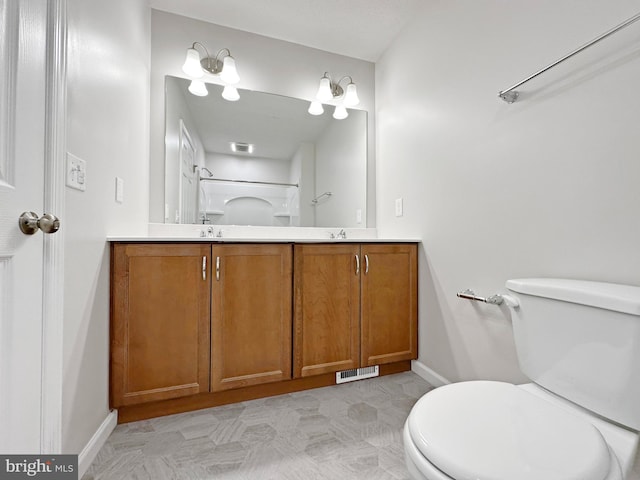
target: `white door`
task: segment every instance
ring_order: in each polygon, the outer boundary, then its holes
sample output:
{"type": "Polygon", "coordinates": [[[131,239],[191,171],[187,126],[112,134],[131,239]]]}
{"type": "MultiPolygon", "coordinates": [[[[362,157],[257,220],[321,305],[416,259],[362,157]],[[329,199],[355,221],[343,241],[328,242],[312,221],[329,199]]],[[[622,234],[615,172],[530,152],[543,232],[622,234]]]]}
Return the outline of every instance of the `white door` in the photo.
{"type": "Polygon", "coordinates": [[[40,0],[0,0],[0,453],[41,453],[42,420],[43,268],[43,233],[39,231],[33,235],[23,235],[18,226],[18,218],[23,211],[32,211],[42,216],[44,181],[46,27],[47,2],[40,0]]]}
{"type": "Polygon", "coordinates": [[[197,172],[196,155],[195,149],[189,133],[182,119],[180,119],[180,195],[180,203],[179,207],[180,215],[180,219],[179,223],[188,224],[192,224],[197,222],[199,184],[199,176],[197,172]]]}

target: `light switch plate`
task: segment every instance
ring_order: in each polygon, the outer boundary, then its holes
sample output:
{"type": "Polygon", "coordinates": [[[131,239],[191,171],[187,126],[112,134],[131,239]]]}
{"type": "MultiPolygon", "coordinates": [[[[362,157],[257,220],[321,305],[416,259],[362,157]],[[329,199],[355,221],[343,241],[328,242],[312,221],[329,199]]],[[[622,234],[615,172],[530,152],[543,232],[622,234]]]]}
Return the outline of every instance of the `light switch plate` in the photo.
{"type": "Polygon", "coordinates": [[[86,191],[86,161],[79,158],[67,152],[66,167],[66,184],[68,187],[82,191],[86,191]]]}
{"type": "Polygon", "coordinates": [[[395,200],[395,215],[396,217],[400,217],[403,216],[403,199],[401,198],[399,198],[395,200]]]}

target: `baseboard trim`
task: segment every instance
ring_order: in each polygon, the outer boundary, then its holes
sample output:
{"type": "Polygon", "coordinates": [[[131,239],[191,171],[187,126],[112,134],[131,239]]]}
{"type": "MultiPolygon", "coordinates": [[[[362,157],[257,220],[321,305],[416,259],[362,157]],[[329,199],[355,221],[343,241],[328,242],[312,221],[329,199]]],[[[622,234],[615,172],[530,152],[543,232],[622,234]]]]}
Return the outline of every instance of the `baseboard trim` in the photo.
{"type": "Polygon", "coordinates": [[[417,360],[413,360],[411,364],[411,370],[422,378],[434,387],[438,387],[452,383],[452,382],[447,379],[417,360]]]}
{"type": "Polygon", "coordinates": [[[78,478],[82,478],[88,469],[100,450],[106,442],[108,438],[117,425],[118,414],[117,410],[111,410],[105,419],[89,441],[85,446],[79,455],[78,462],[78,478]]]}

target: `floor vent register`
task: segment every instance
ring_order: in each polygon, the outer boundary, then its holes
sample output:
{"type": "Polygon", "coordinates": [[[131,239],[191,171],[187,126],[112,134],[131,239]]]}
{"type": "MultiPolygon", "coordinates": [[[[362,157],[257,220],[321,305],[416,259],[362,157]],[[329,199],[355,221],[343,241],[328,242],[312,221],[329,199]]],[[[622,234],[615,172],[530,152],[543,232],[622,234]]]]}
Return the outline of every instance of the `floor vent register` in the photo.
{"type": "Polygon", "coordinates": [[[370,367],[366,367],[336,372],[336,384],[344,383],[369,378],[375,377],[379,376],[379,366],[372,366],[370,367]]]}

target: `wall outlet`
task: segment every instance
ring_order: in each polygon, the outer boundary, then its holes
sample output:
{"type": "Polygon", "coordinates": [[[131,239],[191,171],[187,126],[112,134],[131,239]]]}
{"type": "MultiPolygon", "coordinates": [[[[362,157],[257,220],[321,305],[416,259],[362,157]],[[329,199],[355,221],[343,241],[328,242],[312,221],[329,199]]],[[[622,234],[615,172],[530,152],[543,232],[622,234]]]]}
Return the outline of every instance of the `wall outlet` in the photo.
{"type": "Polygon", "coordinates": [[[401,198],[399,198],[395,200],[395,215],[396,217],[400,217],[403,216],[403,199],[401,198]]]}
{"type": "Polygon", "coordinates": [[[124,195],[124,181],[121,177],[116,177],[115,180],[115,198],[116,202],[121,203],[123,203],[124,195]]]}
{"type": "Polygon", "coordinates": [[[362,211],[361,209],[357,209],[356,212],[356,222],[357,224],[361,224],[362,222],[362,211]]]}
{"type": "Polygon", "coordinates": [[[66,184],[68,187],[82,191],[86,191],[86,161],[79,158],[67,152],[66,167],[66,184]]]}

